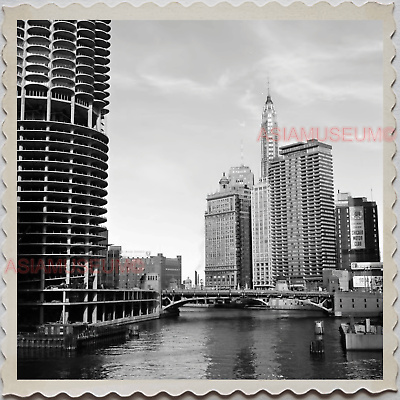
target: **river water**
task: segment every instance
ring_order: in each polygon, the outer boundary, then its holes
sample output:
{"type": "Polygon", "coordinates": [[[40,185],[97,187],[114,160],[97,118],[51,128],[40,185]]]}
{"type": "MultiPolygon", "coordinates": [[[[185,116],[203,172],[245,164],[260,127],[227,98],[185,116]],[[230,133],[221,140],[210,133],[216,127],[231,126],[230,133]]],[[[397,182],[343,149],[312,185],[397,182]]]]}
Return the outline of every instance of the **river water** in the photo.
{"type": "Polygon", "coordinates": [[[162,319],[139,323],[140,337],[117,342],[100,348],[79,350],[71,353],[54,350],[18,349],[18,379],[224,379],[383,379],[383,352],[344,352],[340,342],[339,325],[346,320],[324,317],[320,312],[228,309],[211,309],[182,310],[179,317],[162,319]],[[325,353],[321,355],[310,355],[310,342],[315,340],[314,325],[315,320],[324,320],[325,333],[323,337],[325,353]]]}

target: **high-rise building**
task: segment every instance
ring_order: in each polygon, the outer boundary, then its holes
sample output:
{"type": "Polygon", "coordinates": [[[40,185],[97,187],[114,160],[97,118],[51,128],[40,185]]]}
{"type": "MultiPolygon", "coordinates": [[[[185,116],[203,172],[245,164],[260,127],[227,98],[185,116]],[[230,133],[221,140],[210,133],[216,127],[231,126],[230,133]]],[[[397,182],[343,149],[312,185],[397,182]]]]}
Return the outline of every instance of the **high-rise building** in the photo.
{"type": "Polygon", "coordinates": [[[333,185],[333,172],[331,146],[312,140],[305,143],[291,144],[278,149],[276,112],[269,92],[263,110],[261,128],[261,178],[252,191],[252,241],[253,287],[257,289],[266,289],[275,286],[277,279],[286,279],[291,287],[311,287],[322,283],[322,268],[335,268],[335,231],[333,185]]]}
{"type": "MultiPolygon", "coordinates": [[[[18,157],[17,161],[18,207],[18,262],[32,266],[27,274],[18,274],[19,307],[31,307],[30,322],[59,321],[62,307],[62,320],[88,320],[88,307],[64,305],[68,302],[68,291],[63,291],[60,299],[54,295],[54,300],[63,304],[59,307],[28,306],[29,302],[45,303],[45,288],[55,287],[82,287],[88,289],[97,289],[98,281],[94,266],[106,257],[105,249],[107,245],[103,234],[106,210],[108,145],[109,140],[105,130],[105,116],[108,112],[107,106],[109,71],[110,21],[90,20],[19,20],[17,26],[17,113],[18,157]],[[38,299],[34,299],[27,289],[38,289],[38,299]]],[[[97,307],[90,310],[95,321],[97,307]]],[[[81,300],[87,302],[89,293],[81,300]]]]}
{"type": "Polygon", "coordinates": [[[272,265],[272,254],[270,248],[270,222],[271,204],[269,200],[269,184],[267,178],[261,178],[260,182],[254,185],[251,195],[252,240],[252,248],[253,288],[263,290],[274,287],[275,282],[272,265]]]}
{"type": "Polygon", "coordinates": [[[219,191],[207,197],[207,210],[205,214],[205,283],[207,287],[230,288],[250,288],[252,284],[251,239],[251,189],[254,183],[254,176],[249,167],[243,166],[231,168],[227,178],[224,173],[219,183],[219,191]]]}
{"type": "Polygon", "coordinates": [[[344,270],[351,270],[351,263],[374,262],[380,262],[379,238],[378,221],[378,212],[376,202],[372,201],[368,201],[366,197],[354,198],[348,193],[338,193],[336,205],[336,238],[337,260],[337,268],[344,270]]]}
{"type": "Polygon", "coordinates": [[[262,118],[261,128],[260,132],[261,144],[261,178],[267,177],[268,172],[268,168],[271,160],[278,156],[278,143],[277,130],[278,126],[277,121],[277,116],[274,105],[268,90],[268,95],[263,109],[262,118]]]}
{"type": "Polygon", "coordinates": [[[322,284],[322,269],[327,268],[335,268],[335,227],[334,204],[333,167],[332,161],[331,146],[316,140],[310,140],[305,143],[290,144],[280,148],[280,157],[272,161],[268,173],[268,180],[270,187],[270,202],[271,206],[270,221],[270,244],[273,274],[277,276],[284,276],[292,287],[312,287],[322,284]]]}
{"type": "Polygon", "coordinates": [[[278,128],[276,111],[268,89],[267,99],[264,105],[261,120],[260,138],[261,140],[261,176],[259,182],[255,184],[252,191],[251,204],[252,230],[252,266],[253,288],[258,289],[267,289],[275,285],[272,263],[270,244],[270,221],[271,208],[268,175],[269,168],[271,161],[277,158],[278,154],[278,142],[276,132],[278,128]]]}

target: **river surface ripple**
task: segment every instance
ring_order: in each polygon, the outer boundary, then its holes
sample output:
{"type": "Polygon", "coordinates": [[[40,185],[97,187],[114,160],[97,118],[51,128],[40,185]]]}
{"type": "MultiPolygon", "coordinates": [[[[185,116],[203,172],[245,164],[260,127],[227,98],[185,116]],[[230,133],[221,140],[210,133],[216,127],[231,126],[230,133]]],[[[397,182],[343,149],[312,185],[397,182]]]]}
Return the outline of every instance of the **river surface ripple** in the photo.
{"type": "Polygon", "coordinates": [[[346,320],[325,317],[318,312],[226,309],[197,309],[193,311],[182,311],[179,317],[162,319],[139,323],[140,337],[114,343],[100,348],[79,350],[69,353],[56,350],[18,349],[18,379],[209,379],[370,379],[383,379],[383,352],[344,352],[340,342],[339,325],[346,320]],[[323,336],[325,352],[322,356],[310,354],[310,342],[315,339],[314,324],[316,320],[324,320],[325,332],[323,336]]]}

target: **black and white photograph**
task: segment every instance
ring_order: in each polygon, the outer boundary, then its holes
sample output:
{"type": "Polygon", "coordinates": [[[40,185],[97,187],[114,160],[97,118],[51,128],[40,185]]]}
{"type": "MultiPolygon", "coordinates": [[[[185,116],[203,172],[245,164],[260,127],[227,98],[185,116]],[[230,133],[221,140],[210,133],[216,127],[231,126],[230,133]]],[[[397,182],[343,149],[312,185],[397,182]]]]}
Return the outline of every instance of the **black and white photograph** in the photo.
{"type": "Polygon", "coordinates": [[[17,258],[6,262],[5,275],[16,275],[16,380],[21,381],[152,380],[263,381],[266,388],[271,381],[360,381],[358,388],[382,381],[389,371],[384,369],[385,335],[392,326],[385,308],[385,287],[392,287],[391,266],[391,232],[384,223],[385,195],[385,148],[393,146],[396,136],[395,125],[387,123],[388,104],[385,100],[385,34],[381,20],[316,19],[312,20],[234,19],[79,19],[20,18],[16,22],[16,242],[17,258]]]}

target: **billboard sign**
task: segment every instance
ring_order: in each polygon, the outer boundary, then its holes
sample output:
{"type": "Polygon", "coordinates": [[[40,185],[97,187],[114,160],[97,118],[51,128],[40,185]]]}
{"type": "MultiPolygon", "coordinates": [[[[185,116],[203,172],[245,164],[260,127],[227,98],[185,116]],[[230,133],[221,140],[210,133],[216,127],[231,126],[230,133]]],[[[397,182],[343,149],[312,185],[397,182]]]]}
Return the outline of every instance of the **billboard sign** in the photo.
{"type": "Polygon", "coordinates": [[[353,279],[353,287],[356,288],[363,288],[378,289],[382,288],[383,284],[383,277],[381,276],[354,276],[353,279]]]}
{"type": "Polygon", "coordinates": [[[349,206],[350,220],[350,229],[351,249],[365,249],[365,238],[364,217],[363,206],[349,206]]]}

